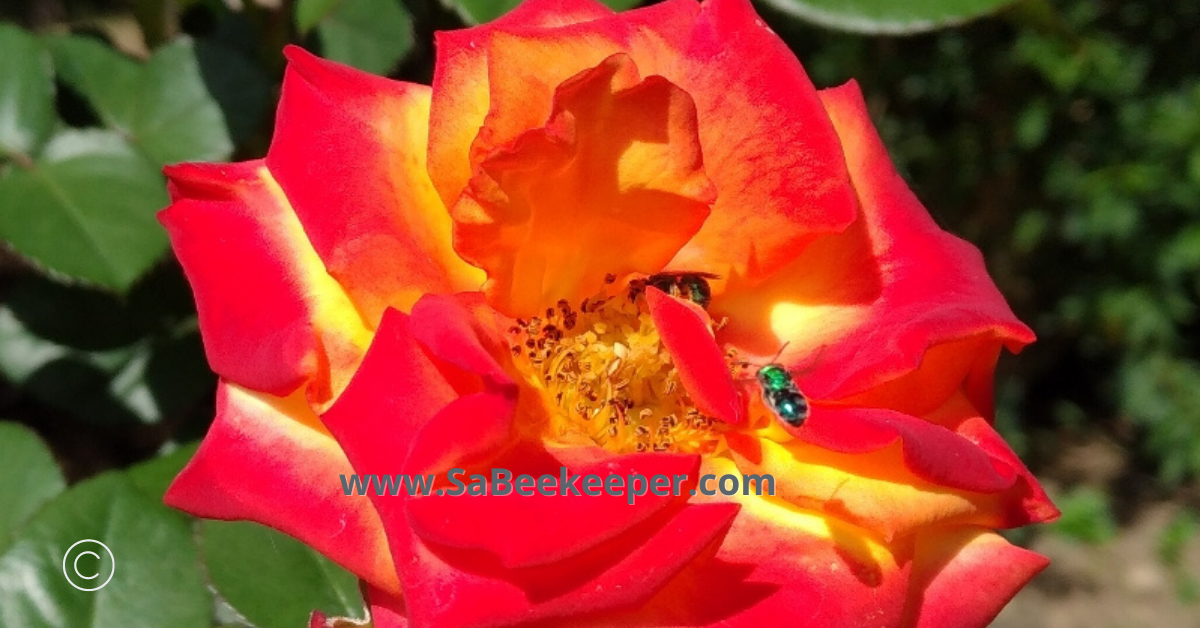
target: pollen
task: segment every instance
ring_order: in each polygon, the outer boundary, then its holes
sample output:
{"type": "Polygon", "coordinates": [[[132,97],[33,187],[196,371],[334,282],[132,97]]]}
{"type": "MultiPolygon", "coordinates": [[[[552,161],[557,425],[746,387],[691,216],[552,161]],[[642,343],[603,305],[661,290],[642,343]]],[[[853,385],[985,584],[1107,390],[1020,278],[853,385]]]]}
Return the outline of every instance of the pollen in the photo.
{"type": "Polygon", "coordinates": [[[525,373],[529,382],[542,391],[550,409],[549,438],[576,442],[581,435],[613,453],[653,451],[708,454],[723,448],[722,423],[698,412],[681,383],[679,375],[642,300],[619,292],[592,296],[575,305],[563,300],[543,311],[544,316],[518,320],[508,332],[516,366],[525,373]]]}

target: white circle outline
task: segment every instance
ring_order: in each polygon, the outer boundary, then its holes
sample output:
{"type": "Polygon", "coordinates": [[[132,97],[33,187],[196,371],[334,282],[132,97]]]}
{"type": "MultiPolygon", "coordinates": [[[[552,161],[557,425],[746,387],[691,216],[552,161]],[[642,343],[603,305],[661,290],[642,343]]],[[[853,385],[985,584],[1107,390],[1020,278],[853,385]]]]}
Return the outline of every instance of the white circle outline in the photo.
{"type": "Polygon", "coordinates": [[[79,572],[77,563],[79,558],[85,555],[93,555],[98,561],[101,558],[95,552],[89,551],[85,551],[80,553],[72,563],[74,568],[76,575],[84,579],[89,580],[95,579],[99,576],[99,572],[90,576],[85,576],[79,572]]]}
{"type": "MultiPolygon", "coordinates": [[[[81,591],[89,592],[98,590],[107,585],[115,573],[115,557],[109,548],[104,544],[98,541],[91,539],[83,539],[72,544],[64,554],[63,563],[63,573],[69,584],[75,588],[81,591]],[[91,542],[100,545],[108,554],[112,562],[112,570],[106,580],[101,584],[93,588],[86,588],[80,587],[74,584],[67,573],[67,560],[72,549],[78,545],[85,542],[91,542]]],[[[90,579],[77,572],[76,572],[81,578],[90,579]]],[[[83,554],[82,552],[76,559],[76,562],[83,554]]],[[[94,552],[86,552],[97,556],[94,552]]],[[[99,573],[91,577],[98,577],[99,573]]]]}

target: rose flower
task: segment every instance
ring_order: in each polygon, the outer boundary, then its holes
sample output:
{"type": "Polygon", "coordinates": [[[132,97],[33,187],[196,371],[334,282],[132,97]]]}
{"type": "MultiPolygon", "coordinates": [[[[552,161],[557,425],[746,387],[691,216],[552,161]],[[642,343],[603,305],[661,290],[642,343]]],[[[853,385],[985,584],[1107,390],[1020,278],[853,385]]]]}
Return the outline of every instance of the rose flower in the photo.
{"type": "Polygon", "coordinates": [[[439,34],[433,87],[378,78],[290,49],[273,142],[265,159],[237,164],[187,164],[168,168],[173,204],[160,215],[195,293],[207,357],[220,378],[216,420],[198,452],[167,492],[166,502],[201,517],[258,521],[304,541],[361,578],[375,628],[517,626],[984,626],[1047,561],[1008,543],[992,530],[1051,520],[1058,511],[993,427],[992,371],[1003,348],[1016,351],[1034,339],[998,294],[976,248],[939,229],[893,168],[855,84],[818,92],[792,54],[743,0],[674,0],[618,15],[592,0],[531,0],[494,24],[439,34]],[[347,496],[339,477],[430,473],[445,492],[451,468],[484,486],[496,468],[561,482],[560,473],[682,478],[678,493],[627,495],[423,494],[408,486],[347,496]],[[759,476],[730,496],[699,484],[708,475],[759,476]]]}

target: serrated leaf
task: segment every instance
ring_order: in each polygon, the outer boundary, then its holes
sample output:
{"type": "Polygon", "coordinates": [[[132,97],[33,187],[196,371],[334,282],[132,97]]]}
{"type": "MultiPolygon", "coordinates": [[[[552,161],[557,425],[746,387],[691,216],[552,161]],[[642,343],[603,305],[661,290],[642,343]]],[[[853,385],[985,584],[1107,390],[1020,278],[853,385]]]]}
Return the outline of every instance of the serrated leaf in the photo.
{"type": "Polygon", "coordinates": [[[252,623],[260,628],[293,628],[306,625],[311,611],[317,608],[331,616],[363,617],[364,611],[357,578],[300,542],[274,530],[253,523],[210,521],[201,521],[201,542],[205,563],[211,582],[225,601],[252,623]]]}
{"type": "Polygon", "coordinates": [[[376,74],[387,74],[412,48],[415,41],[411,14],[397,0],[352,0],[344,1],[327,13],[317,26],[324,57],[376,74]]]}
{"type": "Polygon", "coordinates": [[[113,132],[68,130],[55,136],[46,147],[42,158],[30,167],[14,168],[0,182],[0,236],[23,254],[54,271],[95,284],[125,292],[164,252],[168,243],[164,232],[155,219],[155,212],[169,202],[160,175],[156,169],[113,132]]]}
{"type": "Polygon", "coordinates": [[[0,22],[0,158],[7,152],[33,156],[50,135],[55,125],[53,75],[49,55],[38,40],[14,25],[0,22]]]}
{"type": "MultiPolygon", "coordinates": [[[[520,4],[523,0],[443,0],[443,2],[457,11],[464,21],[475,24],[489,22],[505,14],[520,4]]],[[[601,2],[616,11],[626,10],[641,4],[643,0],[601,0],[601,2]]]]}
{"type": "Polygon", "coordinates": [[[106,126],[118,131],[157,166],[185,161],[210,161],[227,159],[234,149],[221,108],[206,85],[197,56],[195,44],[188,38],[179,38],[159,48],[146,64],[138,63],[96,40],[77,36],[63,36],[49,39],[58,75],[88,100],[106,126]]]}
{"type": "MultiPolygon", "coordinates": [[[[190,532],[189,519],[145,495],[120,473],[109,473],[78,484],[45,505],[0,553],[0,626],[7,628],[206,628],[211,624],[212,602],[200,572],[198,552],[190,532]],[[96,591],[81,591],[72,586],[63,571],[66,552],[74,543],[88,538],[101,542],[111,551],[114,563],[105,556],[80,563],[79,574],[113,573],[108,583],[96,591]]],[[[67,560],[68,573],[75,561],[67,560]]]]}
{"type": "Polygon", "coordinates": [[[923,32],[959,23],[987,14],[1014,2],[1014,0],[907,0],[900,2],[881,0],[762,0],[767,4],[795,17],[834,29],[853,32],[879,34],[901,34],[923,32]]]}
{"type": "Polygon", "coordinates": [[[0,547],[4,547],[21,525],[43,505],[65,488],[65,481],[50,451],[33,431],[19,424],[0,421],[0,504],[4,505],[0,510],[0,547]]]}

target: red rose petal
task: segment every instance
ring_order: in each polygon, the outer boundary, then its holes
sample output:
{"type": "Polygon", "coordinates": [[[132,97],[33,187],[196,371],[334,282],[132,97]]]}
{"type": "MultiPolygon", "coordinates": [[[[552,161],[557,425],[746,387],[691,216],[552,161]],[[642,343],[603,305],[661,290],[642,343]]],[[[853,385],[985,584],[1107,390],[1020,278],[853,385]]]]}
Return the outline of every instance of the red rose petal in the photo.
{"type": "Polygon", "coordinates": [[[564,564],[520,570],[497,570],[497,566],[467,555],[434,551],[412,536],[405,540],[391,538],[405,589],[410,622],[430,628],[468,628],[514,624],[635,607],[652,596],[707,550],[725,533],[738,508],[730,503],[687,507],[664,523],[649,521],[617,539],[607,542],[564,564]]]}
{"type": "Polygon", "coordinates": [[[1045,557],[1010,544],[1000,536],[981,528],[965,527],[918,535],[914,550],[913,583],[915,603],[908,624],[920,628],[982,628],[988,625],[1016,593],[1050,562],[1045,557]]]}
{"type": "Polygon", "coordinates": [[[906,466],[919,476],[942,486],[981,493],[996,493],[1011,487],[1018,477],[1011,465],[989,456],[975,444],[943,426],[888,409],[868,408],[851,408],[814,404],[811,415],[803,425],[793,431],[805,442],[843,453],[864,453],[879,450],[899,440],[902,444],[906,466]]]}
{"type": "Polygon", "coordinates": [[[325,432],[301,394],[283,400],[221,382],[218,387],[216,418],[197,452],[172,483],[164,498],[166,504],[201,517],[226,520],[247,520],[265,524],[297,538],[374,585],[398,592],[398,582],[380,519],[365,497],[345,496],[337,479],[356,473],[333,438],[325,432]]]}
{"type": "Polygon", "coordinates": [[[425,166],[429,87],[388,80],[316,57],[295,46],[285,50],[289,61],[276,120],[276,130],[266,161],[290,199],[315,248],[331,274],[345,286],[371,325],[377,324],[386,306],[406,310],[424,293],[478,289],[484,279],[482,272],[463,262],[451,248],[450,219],[433,188],[425,166]]]}
{"type": "MultiPolygon", "coordinates": [[[[415,531],[423,540],[465,549],[481,549],[495,554],[506,568],[526,567],[557,562],[581,553],[622,534],[681,499],[672,495],[657,496],[647,491],[630,505],[625,494],[592,496],[583,493],[581,482],[575,482],[579,495],[540,495],[522,496],[517,494],[477,496],[432,496],[408,501],[409,519],[415,531]]],[[[631,474],[642,474],[644,481],[661,474],[669,479],[681,474],[694,480],[700,463],[697,456],[661,454],[632,454],[613,458],[590,465],[570,468],[571,475],[621,476],[623,485],[631,474]]],[[[553,484],[556,493],[561,469],[545,469],[555,480],[553,484]]]]}
{"type": "Polygon", "coordinates": [[[318,402],[328,398],[345,381],[365,348],[365,326],[340,286],[326,273],[292,210],[261,161],[232,164],[184,164],[165,168],[174,204],[158,213],[195,294],[202,338],[210,365],[222,377],[243,386],[285,397],[306,382],[312,382],[313,396],[318,402]]]}
{"type": "Polygon", "coordinates": [[[717,345],[707,323],[707,314],[697,306],[673,298],[653,287],[648,287],[645,292],[650,312],[663,343],[670,354],[684,387],[700,412],[733,425],[741,425],[745,419],[745,402],[734,383],[723,354],[717,345]]]}
{"type": "Polygon", "coordinates": [[[700,231],[670,264],[673,269],[717,268],[716,273],[757,281],[789,263],[816,235],[843,231],[856,217],[856,202],[837,136],[809,78],[791,50],[759,18],[748,0],[709,0],[701,4],[685,55],[675,71],[665,69],[660,71],[690,94],[697,104],[705,165],[719,192],[712,214],[700,231]]]}

